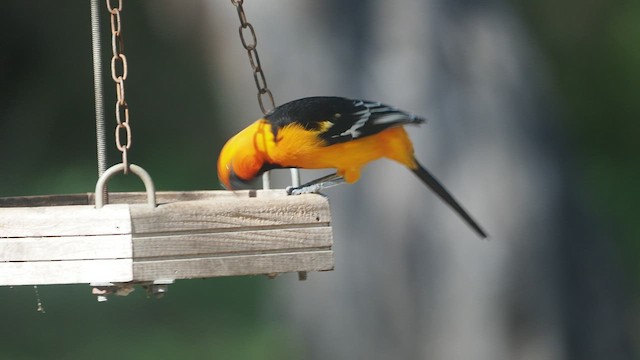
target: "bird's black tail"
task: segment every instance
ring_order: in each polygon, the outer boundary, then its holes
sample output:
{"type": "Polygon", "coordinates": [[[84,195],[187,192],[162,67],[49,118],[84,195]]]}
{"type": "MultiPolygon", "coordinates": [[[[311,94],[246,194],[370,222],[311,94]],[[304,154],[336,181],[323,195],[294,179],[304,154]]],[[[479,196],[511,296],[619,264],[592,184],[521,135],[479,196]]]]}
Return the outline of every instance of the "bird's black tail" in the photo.
{"type": "Polygon", "coordinates": [[[482,238],[487,238],[487,234],[478,224],[444,187],[433,175],[416,161],[416,169],[411,169],[423,182],[466,221],[469,226],[482,238]]]}

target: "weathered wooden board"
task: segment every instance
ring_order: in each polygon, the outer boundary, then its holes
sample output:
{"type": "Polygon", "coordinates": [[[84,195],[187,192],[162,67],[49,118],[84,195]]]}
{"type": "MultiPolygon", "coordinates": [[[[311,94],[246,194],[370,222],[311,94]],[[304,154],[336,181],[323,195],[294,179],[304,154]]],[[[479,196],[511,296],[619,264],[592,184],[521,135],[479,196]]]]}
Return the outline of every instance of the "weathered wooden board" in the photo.
{"type": "Polygon", "coordinates": [[[132,281],[133,277],[132,272],[132,259],[94,259],[92,260],[52,261],[6,262],[0,262],[0,284],[9,286],[20,285],[70,284],[79,283],[104,282],[127,282],[132,281]]]}
{"type": "Polygon", "coordinates": [[[0,238],[0,261],[32,261],[106,259],[132,258],[132,243],[131,234],[116,235],[80,236],[62,236],[11,238],[0,238]]]}
{"type": "Polygon", "coordinates": [[[141,280],[164,279],[183,279],[225,276],[251,275],[303,271],[317,271],[332,270],[334,266],[333,252],[329,250],[315,251],[289,253],[279,253],[195,258],[149,261],[136,261],[133,265],[134,278],[141,280]]]}
{"type": "MultiPolygon", "coordinates": [[[[93,194],[76,194],[59,196],[64,206],[36,206],[56,204],[56,196],[29,197],[0,199],[0,285],[128,282],[273,273],[333,270],[333,242],[330,224],[331,220],[327,198],[317,195],[287,196],[283,190],[266,191],[239,191],[157,192],[158,206],[152,209],[145,204],[110,204],[99,210],[87,204],[93,202],[93,194]],[[22,201],[34,205],[30,207],[14,207],[22,201]],[[73,200],[86,205],[69,205],[73,200]]],[[[141,202],[145,200],[145,193],[111,193],[110,202],[141,202]]]]}
{"type": "Polygon", "coordinates": [[[0,238],[23,237],[70,236],[110,235],[131,233],[129,206],[124,204],[118,205],[107,205],[101,209],[96,209],[92,206],[65,206],[0,208],[0,238]]]}
{"type": "MultiPolygon", "coordinates": [[[[242,190],[234,191],[218,190],[196,191],[181,192],[177,191],[170,191],[156,192],[156,197],[158,204],[162,204],[178,202],[199,200],[200,201],[212,200],[231,199],[264,198],[287,197],[285,189],[273,189],[271,190],[242,190]]],[[[136,203],[144,203],[146,200],[146,193],[142,192],[127,192],[125,193],[110,193],[109,198],[110,203],[125,203],[129,204],[136,203]]],[[[94,204],[94,193],[89,194],[89,204],[94,204]]],[[[311,195],[315,197],[320,195],[311,195]]]]}
{"type": "Polygon", "coordinates": [[[134,255],[134,278],[139,280],[160,279],[176,279],[303,271],[331,270],[333,266],[332,239],[329,206],[326,198],[315,195],[243,198],[225,197],[203,201],[186,201],[164,204],[155,209],[137,205],[131,207],[134,255]]]}
{"type": "Polygon", "coordinates": [[[251,230],[259,230],[274,229],[280,227],[293,227],[309,225],[320,226],[329,226],[330,214],[326,198],[318,195],[301,195],[267,198],[248,198],[244,199],[230,198],[207,201],[189,201],[170,203],[158,206],[155,210],[143,205],[131,205],[131,211],[132,229],[135,234],[195,231],[219,230],[226,229],[251,230]]]}
{"type": "Polygon", "coordinates": [[[251,252],[258,253],[306,249],[330,249],[332,245],[331,227],[325,226],[323,227],[310,227],[290,228],[275,230],[256,230],[193,234],[183,234],[162,236],[134,237],[133,242],[133,255],[136,260],[144,260],[148,258],[159,258],[192,256],[199,256],[216,254],[246,253],[251,252]]]}
{"type": "Polygon", "coordinates": [[[86,194],[71,194],[49,195],[22,196],[4,197],[0,197],[0,208],[17,207],[32,207],[55,206],[78,205],[89,205],[89,194],[85,193],[86,194]]]}
{"type": "MultiPolygon", "coordinates": [[[[281,189],[274,189],[272,190],[243,190],[235,191],[215,190],[193,191],[168,191],[156,192],[156,199],[159,204],[181,201],[204,200],[213,200],[223,198],[252,198],[257,197],[264,198],[286,196],[285,190],[281,189]]],[[[93,205],[95,202],[95,193],[84,193],[82,194],[68,194],[24,196],[0,197],[0,208],[17,207],[33,207],[54,206],[77,205],[93,205]]],[[[146,202],[146,192],[110,192],[108,204],[121,204],[142,203],[146,202]]]]}
{"type": "MultiPolygon", "coordinates": [[[[58,284],[100,282],[125,282],[133,280],[132,269],[132,247],[129,205],[108,205],[101,209],[86,206],[64,206],[0,208],[0,285],[58,284]]],[[[62,200],[67,201],[68,196],[62,200]]]]}

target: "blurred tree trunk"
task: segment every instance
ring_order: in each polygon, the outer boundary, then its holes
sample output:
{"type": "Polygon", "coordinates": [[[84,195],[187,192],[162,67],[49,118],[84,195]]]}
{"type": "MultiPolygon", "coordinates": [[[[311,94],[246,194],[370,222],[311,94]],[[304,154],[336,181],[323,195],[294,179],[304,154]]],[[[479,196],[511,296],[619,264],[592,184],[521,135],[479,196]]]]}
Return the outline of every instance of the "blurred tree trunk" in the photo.
{"type": "MultiPolygon", "coordinates": [[[[479,241],[464,223],[404,168],[385,160],[367,168],[359,184],[328,191],[332,206],[337,265],[333,273],[311,274],[307,283],[279,282],[278,305],[304,341],[307,359],[610,359],[631,359],[633,355],[624,320],[626,306],[610,244],[581,211],[569,184],[570,168],[555,121],[554,99],[542,96],[549,85],[537,53],[517,17],[500,1],[431,0],[291,2],[246,3],[248,17],[258,30],[259,50],[269,83],[279,103],[307,95],[338,95],[382,101],[425,116],[431,120],[425,127],[409,129],[418,156],[490,232],[491,241],[479,241]]],[[[223,62],[241,61],[235,67],[240,76],[225,74],[238,92],[239,106],[255,108],[248,66],[245,58],[231,54],[240,50],[237,38],[228,39],[223,62]]],[[[226,4],[214,7],[220,27],[237,26],[226,4]]],[[[256,109],[243,109],[249,119],[256,117],[256,109]]]]}

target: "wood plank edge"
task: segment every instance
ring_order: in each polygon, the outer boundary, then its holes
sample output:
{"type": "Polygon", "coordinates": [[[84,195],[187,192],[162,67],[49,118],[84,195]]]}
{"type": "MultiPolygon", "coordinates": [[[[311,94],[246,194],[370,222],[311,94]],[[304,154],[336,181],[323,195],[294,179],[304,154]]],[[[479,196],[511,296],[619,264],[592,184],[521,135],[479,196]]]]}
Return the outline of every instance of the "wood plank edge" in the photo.
{"type": "Polygon", "coordinates": [[[131,259],[125,259],[105,260],[100,260],[43,261],[39,262],[4,262],[0,263],[0,285],[5,286],[36,285],[67,284],[80,284],[96,282],[128,282],[133,280],[133,268],[131,259]]]}
{"type": "Polygon", "coordinates": [[[257,275],[272,273],[281,273],[307,271],[328,271],[333,270],[335,264],[333,251],[327,249],[326,251],[291,253],[254,255],[236,256],[209,258],[201,258],[153,261],[133,262],[133,275],[134,281],[150,281],[160,279],[185,279],[230,276],[257,275]]]}
{"type": "Polygon", "coordinates": [[[156,232],[146,231],[136,232],[132,233],[132,239],[142,239],[150,237],[167,237],[187,235],[201,235],[218,234],[244,232],[265,231],[294,230],[299,229],[322,228],[331,228],[330,222],[326,221],[320,222],[287,224],[257,225],[236,226],[228,227],[216,227],[200,229],[189,229],[169,231],[165,230],[156,232]]]}
{"type": "Polygon", "coordinates": [[[231,251],[211,253],[205,253],[191,254],[187,253],[183,254],[175,254],[156,256],[134,256],[133,258],[134,264],[139,263],[158,261],[185,260],[194,259],[192,260],[203,259],[228,258],[234,257],[257,256],[273,254],[284,254],[307,253],[314,253],[328,251],[332,251],[332,246],[328,245],[326,246],[306,247],[294,248],[272,249],[237,251],[231,251]]]}

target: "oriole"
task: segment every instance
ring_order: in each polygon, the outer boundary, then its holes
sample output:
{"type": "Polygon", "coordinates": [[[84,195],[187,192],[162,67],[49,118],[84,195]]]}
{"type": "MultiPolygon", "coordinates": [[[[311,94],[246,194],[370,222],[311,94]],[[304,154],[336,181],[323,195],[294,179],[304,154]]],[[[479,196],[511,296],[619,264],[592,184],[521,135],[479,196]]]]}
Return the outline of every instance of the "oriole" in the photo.
{"type": "Polygon", "coordinates": [[[299,168],[312,169],[333,168],[337,170],[335,174],[315,180],[296,189],[289,189],[289,193],[300,193],[315,190],[342,182],[353,183],[359,179],[361,169],[365,164],[383,157],[391,159],[409,168],[431,189],[454,210],[483,238],[487,237],[486,233],[429,171],[419,164],[414,155],[413,145],[403,126],[407,124],[421,124],[426,120],[382,103],[336,97],[310,97],[296,100],[277,107],[230,139],[223,147],[218,160],[218,175],[222,184],[229,190],[247,188],[249,182],[266,171],[277,168],[299,168]]]}

